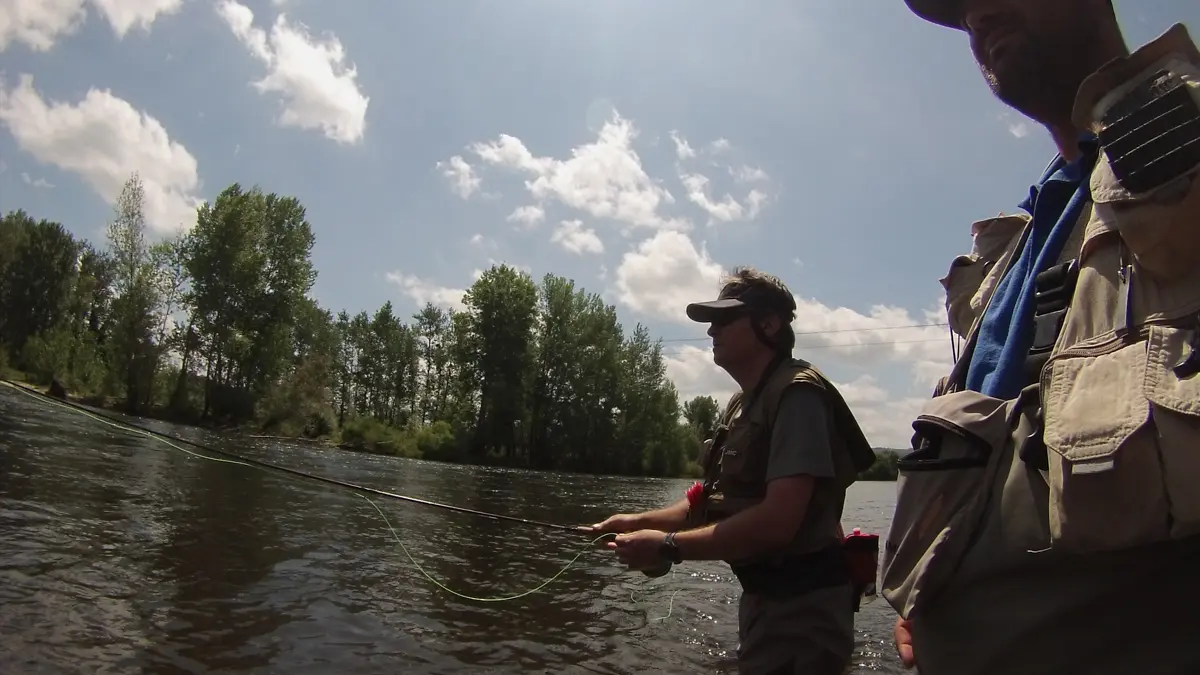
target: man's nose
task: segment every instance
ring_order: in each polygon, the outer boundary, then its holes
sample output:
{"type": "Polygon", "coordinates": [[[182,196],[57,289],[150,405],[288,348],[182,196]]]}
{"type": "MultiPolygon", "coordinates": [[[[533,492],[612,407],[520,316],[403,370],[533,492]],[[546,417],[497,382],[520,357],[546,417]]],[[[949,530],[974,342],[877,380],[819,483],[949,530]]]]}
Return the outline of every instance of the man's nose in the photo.
{"type": "Polygon", "coordinates": [[[711,337],[715,337],[720,330],[720,326],[716,322],[712,322],[707,330],[707,334],[711,337]]]}

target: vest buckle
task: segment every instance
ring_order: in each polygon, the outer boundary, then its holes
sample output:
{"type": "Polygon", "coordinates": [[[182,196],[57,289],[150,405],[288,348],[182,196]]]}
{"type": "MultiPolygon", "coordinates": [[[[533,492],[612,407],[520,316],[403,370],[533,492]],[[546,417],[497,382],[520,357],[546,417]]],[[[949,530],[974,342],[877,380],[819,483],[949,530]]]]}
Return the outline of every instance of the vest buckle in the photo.
{"type": "Polygon", "coordinates": [[[1079,272],[1079,259],[1073,259],[1039,273],[1035,278],[1035,288],[1034,333],[1032,343],[1025,360],[1025,369],[1028,382],[1035,382],[1039,380],[1041,371],[1046,363],[1062,329],[1077,284],[1079,272]]]}

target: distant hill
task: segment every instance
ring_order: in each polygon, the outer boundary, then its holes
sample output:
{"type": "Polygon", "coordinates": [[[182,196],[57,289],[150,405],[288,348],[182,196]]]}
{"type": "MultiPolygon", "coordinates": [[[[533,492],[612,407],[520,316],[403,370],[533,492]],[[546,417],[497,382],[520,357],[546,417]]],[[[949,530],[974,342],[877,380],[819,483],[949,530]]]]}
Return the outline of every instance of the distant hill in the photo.
{"type": "Polygon", "coordinates": [[[859,480],[870,481],[893,481],[897,479],[898,475],[897,463],[900,456],[908,451],[885,448],[873,448],[876,458],[875,464],[859,474],[859,480]]]}

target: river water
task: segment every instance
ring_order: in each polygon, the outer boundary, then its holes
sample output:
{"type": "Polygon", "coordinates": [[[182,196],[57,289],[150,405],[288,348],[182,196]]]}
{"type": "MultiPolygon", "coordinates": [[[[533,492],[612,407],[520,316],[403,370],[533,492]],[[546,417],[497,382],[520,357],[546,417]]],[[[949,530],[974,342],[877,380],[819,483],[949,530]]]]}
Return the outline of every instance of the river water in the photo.
{"type": "MultiPolygon", "coordinates": [[[[587,551],[567,572],[540,592],[507,602],[466,601],[436,587],[416,568],[374,507],[355,492],[254,468],[204,460],[0,386],[0,673],[285,673],[393,674],[510,673],[735,673],[737,583],[721,563],[687,563],[656,581],[626,571],[606,551],[587,551]]],[[[616,512],[653,508],[680,497],[688,482],[527,472],[378,457],[279,441],[235,439],[192,428],[139,419],[142,426],[292,468],[428,500],[553,522],[590,523],[616,512]]],[[[534,587],[559,570],[586,546],[585,537],[376,498],[402,544],[429,575],[454,590],[475,596],[509,596],[534,587]]],[[[878,598],[857,614],[858,647],[853,672],[903,673],[889,643],[894,613],[878,598]]],[[[843,524],[882,534],[893,502],[894,483],[858,483],[850,491],[843,524]]]]}

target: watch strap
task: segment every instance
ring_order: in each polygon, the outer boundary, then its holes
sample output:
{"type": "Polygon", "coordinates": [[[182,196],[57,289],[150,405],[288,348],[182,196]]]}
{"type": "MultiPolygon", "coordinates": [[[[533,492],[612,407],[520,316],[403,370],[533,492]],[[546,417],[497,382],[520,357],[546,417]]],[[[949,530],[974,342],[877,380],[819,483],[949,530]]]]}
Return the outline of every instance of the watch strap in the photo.
{"type": "Polygon", "coordinates": [[[662,547],[664,556],[673,563],[677,564],[682,562],[681,552],[675,540],[676,536],[676,532],[670,532],[665,535],[662,547]]]}

